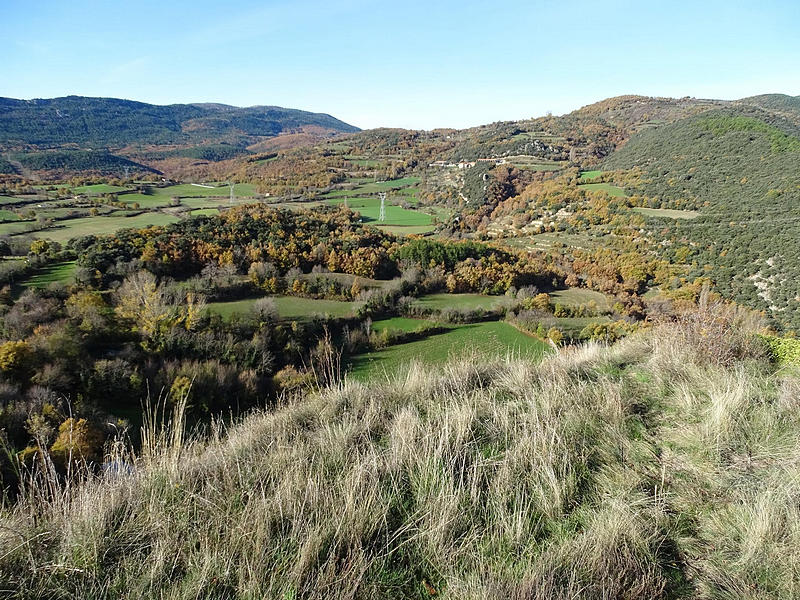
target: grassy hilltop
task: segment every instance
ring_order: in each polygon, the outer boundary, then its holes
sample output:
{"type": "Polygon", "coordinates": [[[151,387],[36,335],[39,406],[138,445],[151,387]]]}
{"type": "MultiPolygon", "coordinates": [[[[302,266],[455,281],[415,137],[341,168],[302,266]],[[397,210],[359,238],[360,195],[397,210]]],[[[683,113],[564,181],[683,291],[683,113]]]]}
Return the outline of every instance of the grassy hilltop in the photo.
{"type": "Polygon", "coordinates": [[[799,378],[768,363],[755,339],[736,333],[729,315],[711,315],[711,320],[656,329],[608,347],[593,345],[565,349],[539,363],[512,359],[487,362],[468,356],[431,371],[416,365],[392,379],[367,385],[353,381],[288,401],[275,411],[254,414],[228,430],[218,426],[209,437],[182,437],[179,426],[158,435],[153,428],[138,459],[121,452],[119,466],[79,486],[52,492],[43,479],[0,519],[0,587],[14,597],[144,598],[790,598],[800,590],[800,514],[797,485],[800,445],[799,378]]]}

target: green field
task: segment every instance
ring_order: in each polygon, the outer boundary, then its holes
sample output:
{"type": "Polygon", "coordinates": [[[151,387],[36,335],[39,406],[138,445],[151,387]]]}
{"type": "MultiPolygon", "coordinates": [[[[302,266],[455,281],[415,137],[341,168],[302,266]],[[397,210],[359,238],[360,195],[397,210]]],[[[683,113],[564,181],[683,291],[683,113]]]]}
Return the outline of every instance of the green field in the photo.
{"type": "MultiPolygon", "coordinates": [[[[386,219],[382,222],[378,221],[380,210],[380,200],[375,196],[374,198],[351,198],[347,200],[347,204],[350,209],[360,213],[365,223],[369,223],[374,225],[381,224],[388,226],[432,226],[432,217],[425,213],[414,210],[410,210],[387,203],[385,207],[386,219]]],[[[331,204],[341,205],[345,202],[345,198],[337,198],[327,201],[331,204]]]]}
{"type": "Polygon", "coordinates": [[[488,309],[492,307],[499,302],[506,298],[503,296],[492,296],[477,294],[457,294],[439,293],[422,296],[418,299],[417,304],[434,310],[440,310],[448,308],[471,309],[475,309],[479,308],[488,309]]]}
{"type": "Polygon", "coordinates": [[[56,227],[32,233],[35,238],[49,239],[63,243],[72,238],[91,234],[98,235],[104,235],[113,233],[122,229],[131,228],[141,228],[153,225],[164,225],[178,221],[178,217],[157,212],[146,212],[130,217],[115,215],[78,218],[59,222],[56,227]]]}
{"type": "MultiPolygon", "coordinates": [[[[284,319],[291,320],[303,320],[315,315],[329,315],[333,317],[344,317],[353,315],[353,304],[349,302],[311,299],[291,296],[274,297],[277,305],[279,316],[284,319]]],[[[218,314],[224,318],[229,318],[235,314],[244,314],[250,311],[257,298],[250,298],[242,300],[209,303],[207,308],[210,312],[218,314]]]]}
{"type": "Polygon", "coordinates": [[[18,221],[12,222],[0,223],[0,235],[13,235],[26,232],[34,223],[31,221],[18,221]]]}
{"type": "Polygon", "coordinates": [[[413,332],[425,326],[431,326],[432,322],[427,320],[402,317],[395,317],[393,318],[385,319],[374,321],[372,324],[372,330],[379,332],[385,330],[397,330],[405,332],[413,332]]]}
{"type": "Polygon", "coordinates": [[[680,219],[693,219],[699,217],[700,213],[696,211],[687,210],[663,209],[636,207],[631,210],[633,210],[647,216],[663,218],[680,219]]]}
{"type": "MultiPolygon", "coordinates": [[[[89,210],[88,208],[77,208],[73,206],[61,206],[63,207],[43,208],[37,208],[27,207],[22,211],[25,215],[30,209],[35,213],[36,217],[41,217],[53,219],[63,219],[68,218],[71,216],[77,216],[84,215],[88,216],[89,210]]],[[[111,210],[106,206],[106,213],[111,210]]]]}
{"type": "Polygon", "coordinates": [[[205,208],[203,209],[196,209],[191,211],[190,214],[192,216],[214,216],[219,214],[219,209],[215,208],[205,208]]]}
{"type": "Polygon", "coordinates": [[[589,171],[584,171],[580,173],[580,181],[590,181],[602,175],[603,171],[599,170],[587,170],[589,171]]]}
{"type": "MultiPolygon", "coordinates": [[[[154,195],[161,195],[169,198],[175,196],[183,198],[186,197],[221,197],[228,198],[231,190],[227,184],[204,184],[200,185],[186,184],[176,184],[161,188],[152,188],[154,195]],[[208,185],[214,187],[204,187],[208,185]]],[[[234,185],[234,191],[236,196],[253,196],[255,193],[255,185],[249,184],[238,183],[234,185]]]]}
{"type": "Polygon", "coordinates": [[[606,316],[599,316],[595,317],[581,317],[559,318],[556,320],[558,329],[567,334],[573,336],[577,335],[588,325],[594,323],[602,323],[611,322],[610,318],[606,316]]]}
{"type": "Polygon", "coordinates": [[[130,205],[137,204],[142,208],[156,208],[165,207],[170,205],[170,197],[157,194],[148,195],[137,193],[130,193],[126,194],[118,195],[118,201],[130,205]]]}
{"type": "Polygon", "coordinates": [[[536,338],[524,334],[508,323],[495,321],[453,327],[447,332],[432,335],[424,339],[388,347],[379,351],[367,353],[352,358],[349,365],[349,375],[356,379],[366,381],[386,373],[396,373],[411,362],[416,360],[426,364],[442,364],[452,355],[459,355],[473,350],[488,357],[513,354],[528,358],[538,358],[548,350],[549,346],[536,338]]]}
{"type": "MultiPolygon", "coordinates": [[[[181,198],[181,205],[190,207],[194,209],[202,209],[211,208],[226,207],[231,205],[229,198],[181,198]]],[[[234,205],[253,203],[253,198],[237,197],[234,201],[234,205]]]]}
{"type": "Polygon", "coordinates": [[[22,287],[44,288],[55,282],[63,283],[67,283],[71,282],[74,276],[76,268],[76,261],[65,261],[48,265],[38,270],[20,284],[22,287]]]}
{"type": "MultiPolygon", "coordinates": [[[[91,234],[101,235],[113,233],[124,228],[139,228],[151,225],[163,225],[177,221],[179,216],[169,213],[172,197],[179,197],[181,205],[194,209],[191,215],[218,215],[217,207],[225,207],[229,201],[229,189],[227,185],[204,187],[187,184],[177,184],[161,188],[153,186],[151,194],[132,192],[118,194],[118,200],[131,206],[136,203],[140,209],[151,211],[132,216],[126,215],[122,210],[106,215],[68,217],[77,211],[87,214],[88,210],[67,206],[54,206],[54,201],[47,201],[45,209],[30,203],[23,211],[32,210],[37,217],[60,219],[51,229],[33,232],[32,236],[63,242],[75,237],[91,234]],[[153,211],[160,208],[168,209],[163,212],[153,211]]],[[[30,221],[20,222],[18,216],[11,211],[0,209],[0,235],[25,234],[35,224],[30,221]]],[[[107,193],[124,192],[125,188],[104,184],[75,187],[74,192],[95,195],[107,193]]],[[[237,204],[251,202],[256,190],[253,184],[236,184],[237,204]]],[[[17,198],[5,197],[7,204],[25,202],[17,198]]],[[[111,207],[103,206],[100,211],[113,211],[111,207]]]]}
{"type": "Polygon", "coordinates": [[[116,193],[124,191],[129,188],[105,184],[95,184],[91,185],[83,186],[72,188],[72,192],[76,194],[97,195],[112,193],[116,193]]]}
{"type": "MultiPolygon", "coordinates": [[[[119,195],[118,200],[130,204],[136,202],[143,208],[166,206],[170,204],[171,198],[176,197],[180,198],[199,199],[215,198],[219,199],[212,204],[216,206],[229,199],[230,189],[228,185],[210,187],[188,184],[178,184],[165,187],[151,187],[152,194],[128,193],[119,195]]],[[[234,189],[238,202],[243,198],[251,198],[255,193],[255,186],[251,184],[235,184],[234,189]]],[[[196,206],[182,200],[182,203],[194,208],[207,207],[210,205],[196,206]]]]}
{"type": "Polygon", "coordinates": [[[609,196],[616,197],[627,197],[627,193],[621,188],[609,183],[590,183],[588,184],[582,184],[581,187],[593,191],[605,191],[609,196]]]}

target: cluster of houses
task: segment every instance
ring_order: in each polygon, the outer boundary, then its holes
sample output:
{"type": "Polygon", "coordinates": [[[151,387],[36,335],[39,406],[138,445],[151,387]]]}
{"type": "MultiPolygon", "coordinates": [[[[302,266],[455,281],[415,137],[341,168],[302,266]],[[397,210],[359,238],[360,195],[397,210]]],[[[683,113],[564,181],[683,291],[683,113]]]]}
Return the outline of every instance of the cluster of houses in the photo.
{"type": "Polygon", "coordinates": [[[460,161],[456,163],[441,160],[430,163],[428,167],[451,168],[466,169],[474,167],[478,162],[490,163],[497,165],[501,165],[507,162],[505,158],[480,158],[474,161],[460,161]]]}

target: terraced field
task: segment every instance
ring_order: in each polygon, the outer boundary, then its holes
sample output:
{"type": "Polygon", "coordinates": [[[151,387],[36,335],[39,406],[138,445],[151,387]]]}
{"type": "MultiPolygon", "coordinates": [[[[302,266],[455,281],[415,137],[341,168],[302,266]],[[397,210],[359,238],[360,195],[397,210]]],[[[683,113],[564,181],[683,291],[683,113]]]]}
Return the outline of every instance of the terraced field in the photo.
{"type": "MultiPolygon", "coordinates": [[[[111,205],[102,204],[96,207],[99,214],[88,217],[89,207],[86,202],[71,198],[55,200],[34,196],[18,197],[0,196],[0,206],[19,205],[14,209],[0,209],[0,235],[30,234],[34,237],[64,242],[72,238],[90,234],[100,235],[111,234],[123,228],[163,225],[177,221],[179,209],[172,209],[173,198],[179,198],[179,205],[193,209],[191,215],[212,215],[218,213],[218,208],[229,206],[229,187],[225,185],[205,185],[179,184],[162,187],[150,186],[151,193],[131,192],[131,188],[106,184],[96,184],[71,188],[72,193],[93,196],[112,193],[117,194],[117,201],[128,205],[132,209],[145,211],[137,214],[118,210],[111,205]],[[31,211],[36,217],[58,219],[52,227],[32,232],[38,225],[30,219],[21,222],[15,211],[25,214],[31,211]]],[[[235,184],[236,204],[252,202],[256,187],[251,184],[235,184]]],[[[67,186],[61,185],[52,187],[62,188],[67,186]]]]}

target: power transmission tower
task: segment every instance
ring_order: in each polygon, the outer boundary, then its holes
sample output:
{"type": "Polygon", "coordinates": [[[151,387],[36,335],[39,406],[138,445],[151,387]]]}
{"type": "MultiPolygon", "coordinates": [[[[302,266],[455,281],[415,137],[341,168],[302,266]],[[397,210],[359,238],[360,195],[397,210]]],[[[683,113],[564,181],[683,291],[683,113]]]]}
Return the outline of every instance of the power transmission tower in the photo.
{"type": "Polygon", "coordinates": [[[349,198],[345,197],[344,202],[344,206],[346,209],[349,208],[348,203],[348,199],[349,198]]]}
{"type": "Polygon", "coordinates": [[[383,222],[384,220],[385,222],[385,207],[386,193],[382,191],[379,195],[381,202],[380,206],[379,221],[383,222]]]}
{"type": "Polygon", "coordinates": [[[234,202],[235,198],[235,185],[233,182],[229,182],[230,190],[230,198],[229,203],[231,206],[234,202]]]}
{"type": "Polygon", "coordinates": [[[127,181],[129,177],[129,170],[130,170],[129,166],[126,165],[124,168],[124,179],[127,181]]]}

